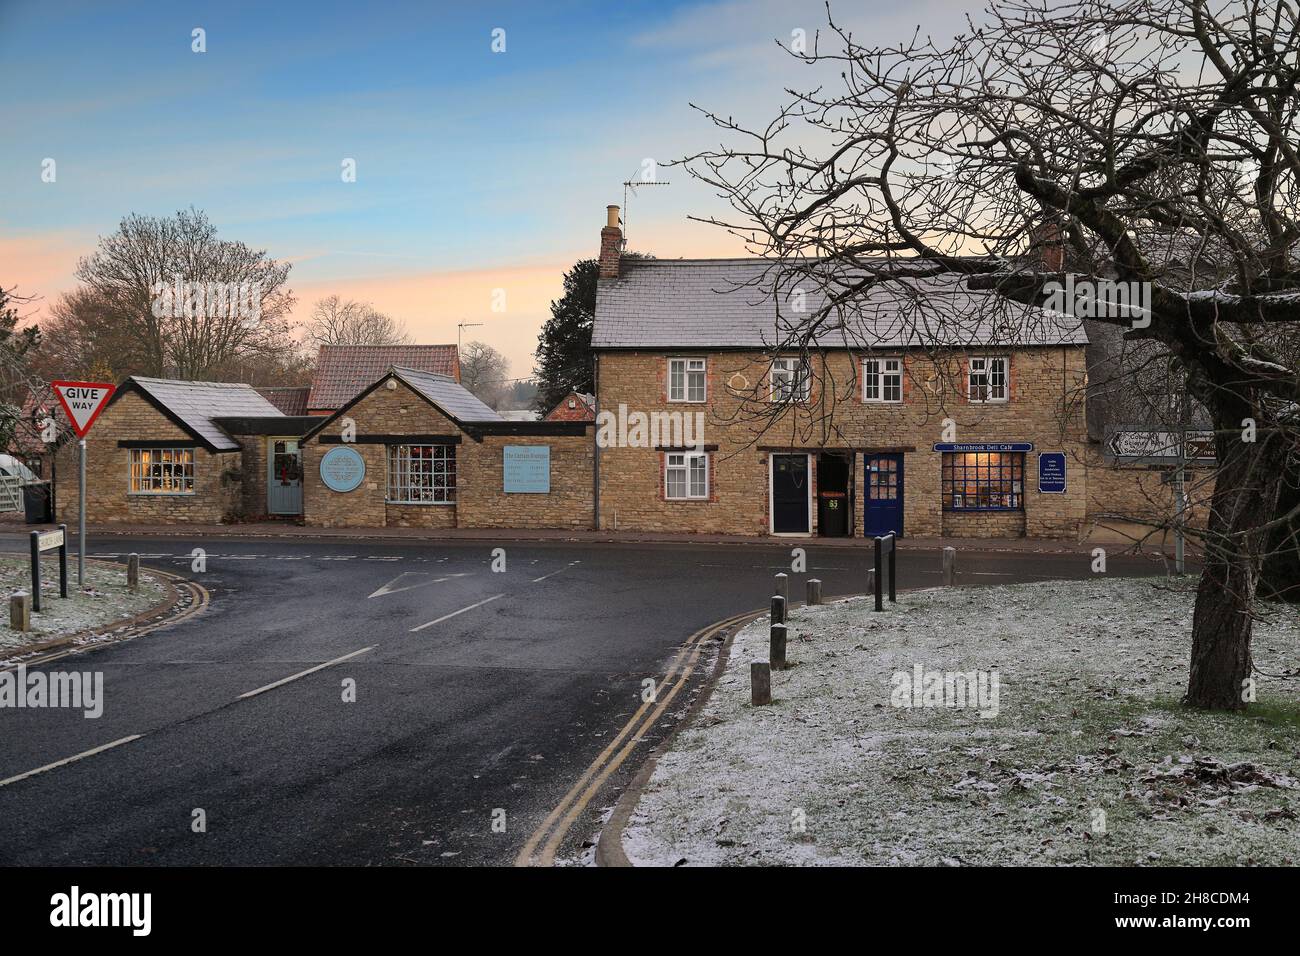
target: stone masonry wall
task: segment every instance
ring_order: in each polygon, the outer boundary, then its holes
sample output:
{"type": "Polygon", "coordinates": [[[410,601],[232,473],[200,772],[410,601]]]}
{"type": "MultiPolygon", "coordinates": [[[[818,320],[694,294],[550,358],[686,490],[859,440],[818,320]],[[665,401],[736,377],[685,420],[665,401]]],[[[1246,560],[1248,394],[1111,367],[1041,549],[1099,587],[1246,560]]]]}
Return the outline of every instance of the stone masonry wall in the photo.
{"type": "MultiPolygon", "coordinates": [[[[598,387],[600,412],[666,412],[706,412],[704,444],[719,446],[711,455],[709,501],[665,501],[663,489],[664,452],[655,448],[601,448],[601,527],[633,530],[768,534],[768,457],[772,451],[810,452],[815,470],[817,451],[852,448],[853,533],[862,534],[864,479],[862,449],[904,454],[904,535],[956,534],[991,537],[1020,533],[1033,537],[1075,536],[1083,530],[1087,514],[1086,447],[1082,396],[1087,380],[1082,347],[1044,347],[1002,352],[1010,357],[1010,399],[1007,403],[971,404],[964,395],[966,356],[957,353],[935,360],[919,353],[904,354],[903,404],[865,403],[861,396],[860,358],[844,352],[829,353],[825,365],[816,359],[809,405],[769,418],[767,357],[760,353],[642,352],[602,352],[599,357],[598,387]],[[941,509],[941,455],[930,449],[942,436],[944,418],[955,420],[957,442],[1030,441],[1036,450],[1024,456],[1024,515],[995,513],[945,515],[941,509]],[[706,356],[707,400],[702,404],[667,402],[667,358],[706,356]],[[1050,496],[1036,491],[1039,451],[1067,452],[1067,494],[1050,496]]],[[[883,352],[872,357],[897,357],[883,352]]]]}
{"type": "Polygon", "coordinates": [[[486,437],[479,443],[401,382],[392,391],[381,385],[344,414],[355,421],[357,441],[351,445],[364,459],[367,475],[359,488],[343,495],[324,487],[319,470],[322,454],[335,445],[321,442],[322,435],[341,436],[343,426],[341,417],[304,443],[304,517],[306,524],[327,527],[425,527],[430,529],[460,527],[579,528],[591,527],[592,437],[570,436],[486,437]],[[363,441],[369,435],[422,435],[460,435],[456,451],[456,504],[386,504],[387,474],[386,445],[363,441]],[[551,494],[503,494],[502,490],[502,462],[504,445],[546,444],[551,448],[551,494]]]}
{"type": "MultiPolygon", "coordinates": [[[[223,473],[240,469],[240,452],[211,454],[139,395],[133,392],[124,394],[100,414],[87,436],[87,521],[91,523],[220,523],[237,513],[240,483],[222,479],[223,473]],[[118,446],[119,440],[144,441],[174,441],[177,446],[194,447],[195,478],[193,494],[129,494],[129,450],[118,446]]],[[[63,446],[58,453],[56,497],[58,522],[76,523],[78,515],[78,449],[75,440],[63,446]]]]}

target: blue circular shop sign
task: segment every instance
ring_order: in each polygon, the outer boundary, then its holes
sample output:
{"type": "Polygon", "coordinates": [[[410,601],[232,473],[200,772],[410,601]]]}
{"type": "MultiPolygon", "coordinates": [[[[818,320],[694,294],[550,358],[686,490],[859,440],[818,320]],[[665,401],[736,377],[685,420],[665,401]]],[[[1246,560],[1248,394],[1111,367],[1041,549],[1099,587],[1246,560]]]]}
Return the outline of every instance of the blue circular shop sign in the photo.
{"type": "Polygon", "coordinates": [[[365,464],[363,458],[356,449],[344,445],[329,449],[323,456],[320,463],[320,472],[323,483],[332,491],[347,493],[359,487],[365,476],[365,464]]]}

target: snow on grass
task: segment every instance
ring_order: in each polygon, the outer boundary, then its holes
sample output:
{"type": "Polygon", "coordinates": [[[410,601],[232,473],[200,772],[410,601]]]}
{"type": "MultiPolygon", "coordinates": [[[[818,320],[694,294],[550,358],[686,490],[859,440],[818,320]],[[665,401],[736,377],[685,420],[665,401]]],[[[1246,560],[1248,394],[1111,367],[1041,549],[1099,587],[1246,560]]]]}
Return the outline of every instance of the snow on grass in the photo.
{"type": "Polygon", "coordinates": [[[31,614],[32,629],[24,633],[13,630],[9,625],[8,599],[17,591],[31,593],[30,562],[27,558],[0,557],[0,598],[5,606],[0,611],[0,658],[22,651],[23,647],[106,625],[143,613],[161,601],[165,594],[164,583],[155,575],[141,568],[139,590],[133,594],[127,590],[125,567],[87,561],[85,569],[85,586],[79,590],[76,584],[75,556],[69,556],[68,599],[59,598],[58,558],[46,555],[42,560],[42,611],[31,614]]]}
{"type": "MultiPolygon", "coordinates": [[[[624,836],[625,850],[637,865],[913,864],[1294,865],[1300,860],[1300,714],[1296,682],[1258,676],[1258,700],[1246,715],[1190,711],[1179,704],[1187,674],[1194,584],[1147,579],[1101,579],[983,588],[930,590],[900,594],[897,606],[879,614],[863,599],[793,611],[787,656],[796,666],[772,675],[774,705],[750,706],[749,664],[768,659],[768,620],[761,619],[737,634],[726,669],[706,708],[660,760],[624,836]],[[986,720],[975,709],[891,707],[892,676],[919,663],[928,671],[998,671],[1000,683],[999,713],[986,720]]],[[[1292,606],[1264,605],[1254,633],[1255,666],[1267,674],[1292,670],[1300,653],[1300,613],[1292,606]]]]}

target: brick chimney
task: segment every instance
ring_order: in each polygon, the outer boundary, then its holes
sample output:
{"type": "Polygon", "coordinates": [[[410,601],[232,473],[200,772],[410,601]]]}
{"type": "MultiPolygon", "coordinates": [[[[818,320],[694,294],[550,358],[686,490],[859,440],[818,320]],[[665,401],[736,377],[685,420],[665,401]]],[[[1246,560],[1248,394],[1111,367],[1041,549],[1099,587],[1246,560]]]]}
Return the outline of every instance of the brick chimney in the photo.
{"type": "Polygon", "coordinates": [[[1059,273],[1064,271],[1065,252],[1063,238],[1059,228],[1055,223],[1048,222],[1035,226],[1030,232],[1030,253],[1036,263],[1036,267],[1044,272],[1059,273]]]}
{"type": "Polygon", "coordinates": [[[607,225],[601,230],[600,239],[599,267],[598,278],[603,279],[615,279],[619,278],[622,241],[622,234],[619,224],[619,206],[610,204],[607,208],[607,225]]]}

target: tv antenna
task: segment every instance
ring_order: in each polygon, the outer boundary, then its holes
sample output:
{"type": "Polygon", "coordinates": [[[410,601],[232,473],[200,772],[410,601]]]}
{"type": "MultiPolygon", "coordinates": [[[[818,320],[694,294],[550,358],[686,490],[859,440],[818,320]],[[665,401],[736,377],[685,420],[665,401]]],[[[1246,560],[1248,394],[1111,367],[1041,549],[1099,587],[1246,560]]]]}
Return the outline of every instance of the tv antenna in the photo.
{"type": "MultiPolygon", "coordinates": [[[[628,228],[629,190],[631,190],[631,195],[635,196],[637,187],[642,186],[668,186],[670,182],[643,178],[641,179],[631,179],[623,182],[624,189],[623,200],[623,244],[625,249],[627,245],[628,228]]],[[[652,165],[648,168],[643,165],[643,173],[648,172],[653,173],[656,167],[652,165]]]]}

